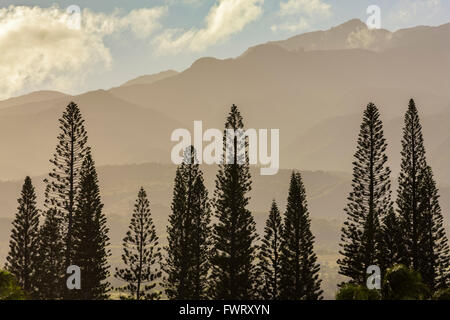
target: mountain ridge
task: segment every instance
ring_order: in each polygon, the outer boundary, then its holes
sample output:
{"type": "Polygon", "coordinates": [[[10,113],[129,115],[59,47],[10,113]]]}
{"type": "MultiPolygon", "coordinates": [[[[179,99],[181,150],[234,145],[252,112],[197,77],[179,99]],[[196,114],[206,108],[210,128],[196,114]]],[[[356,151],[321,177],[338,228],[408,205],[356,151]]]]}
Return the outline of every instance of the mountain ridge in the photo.
{"type": "MultiPolygon", "coordinates": [[[[359,115],[370,100],[380,108],[384,121],[403,117],[409,98],[416,98],[421,117],[444,114],[450,110],[450,84],[447,77],[450,72],[450,47],[445,40],[450,37],[450,23],[439,27],[415,28],[397,31],[397,34],[408,34],[407,39],[413,39],[417,32],[417,45],[424,41],[433,45],[422,50],[408,50],[402,47],[381,52],[358,48],[290,51],[271,42],[250,48],[237,58],[219,59],[208,57],[198,59],[186,70],[151,83],[136,83],[107,90],[95,90],[75,96],[65,96],[52,100],[31,102],[0,110],[0,148],[8,150],[0,160],[0,167],[5,168],[0,174],[0,178],[18,178],[24,175],[46,172],[58,131],[57,119],[70,100],[77,102],[85,119],[89,136],[99,164],[124,164],[132,162],[170,162],[170,152],[174,143],[170,141],[170,133],[177,128],[186,128],[191,131],[194,120],[202,120],[204,128],[222,128],[230,106],[235,103],[239,106],[247,128],[280,128],[281,168],[312,169],[311,162],[322,163],[324,171],[335,170],[348,171],[353,153],[354,139],[335,146],[345,157],[334,159],[317,152],[317,162],[306,147],[307,142],[299,139],[315,126],[335,117],[344,116],[344,120],[336,123],[338,132],[351,127],[356,129],[348,134],[356,137],[358,129],[351,117],[359,115]],[[312,157],[307,161],[302,161],[306,157],[312,157]]],[[[426,138],[425,142],[432,158],[448,159],[450,151],[439,148],[426,138]]],[[[333,131],[332,124],[316,134],[317,145],[324,145],[333,131]]],[[[345,35],[360,28],[362,22],[351,21],[333,29],[345,29],[345,35]]],[[[435,175],[449,177],[444,165],[439,165],[435,175]]],[[[450,132],[442,131],[443,141],[450,137],[450,132]]],[[[443,117],[436,127],[443,127],[447,118],[443,117]]],[[[394,136],[394,140],[397,146],[401,136],[394,136]]],[[[395,155],[401,150],[394,150],[395,155]]]]}
{"type": "Polygon", "coordinates": [[[136,78],[129,80],[121,85],[122,86],[127,86],[139,84],[151,84],[157,81],[159,81],[176,75],[180,72],[178,72],[174,70],[167,70],[155,74],[145,75],[140,76],[136,78]]]}

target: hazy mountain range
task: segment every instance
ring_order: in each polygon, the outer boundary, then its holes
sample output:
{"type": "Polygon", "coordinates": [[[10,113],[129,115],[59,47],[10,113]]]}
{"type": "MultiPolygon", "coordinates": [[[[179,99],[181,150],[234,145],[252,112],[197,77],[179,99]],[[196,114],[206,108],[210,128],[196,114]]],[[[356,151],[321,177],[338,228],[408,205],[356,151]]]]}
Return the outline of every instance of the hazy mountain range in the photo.
{"type": "Polygon", "coordinates": [[[70,99],[78,103],[84,115],[90,140],[99,164],[117,164],[151,162],[170,162],[170,150],[174,144],[170,140],[171,131],[181,126],[192,130],[192,120],[203,120],[205,128],[212,127],[222,128],[229,106],[234,102],[240,107],[247,127],[262,128],[279,128],[281,137],[281,167],[292,168],[349,171],[363,107],[371,100],[378,105],[385,121],[393,169],[398,168],[399,143],[401,135],[401,123],[409,98],[415,98],[423,119],[426,144],[430,159],[441,184],[450,184],[450,174],[445,165],[450,157],[450,134],[448,128],[450,116],[450,83],[448,79],[450,68],[450,24],[437,27],[418,27],[392,33],[386,30],[368,30],[360,20],[352,20],[333,29],[300,35],[287,40],[269,43],[250,48],[238,58],[222,60],[203,58],[193,63],[191,67],[180,73],[170,71],[134,79],[117,88],[89,92],[74,97],[57,92],[38,92],[0,102],[0,144],[4,152],[0,160],[0,179],[16,179],[28,174],[42,174],[48,170],[48,161],[56,143],[57,119],[70,99]]]}

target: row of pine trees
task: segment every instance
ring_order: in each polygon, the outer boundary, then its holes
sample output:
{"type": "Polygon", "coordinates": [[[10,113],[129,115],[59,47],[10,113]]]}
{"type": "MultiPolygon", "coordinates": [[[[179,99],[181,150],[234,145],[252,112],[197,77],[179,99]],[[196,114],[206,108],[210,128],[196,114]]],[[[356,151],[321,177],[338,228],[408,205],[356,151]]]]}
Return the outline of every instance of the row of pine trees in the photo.
{"type": "Polygon", "coordinates": [[[339,273],[349,278],[351,283],[365,286],[368,275],[367,268],[372,265],[379,266],[383,275],[388,268],[398,263],[419,272],[431,295],[439,289],[446,289],[450,287],[450,251],[444,227],[438,192],[431,168],[427,163],[421,124],[414,100],[410,100],[404,121],[401,156],[401,168],[398,178],[398,185],[396,207],[392,200],[391,191],[390,170],[386,153],[387,143],[384,137],[382,122],[377,107],[372,103],[368,105],[364,113],[357,144],[357,150],[354,156],[352,187],[345,210],[347,218],[342,228],[340,253],[342,258],[338,260],[339,273]]]}
{"type": "MultiPolygon", "coordinates": [[[[168,245],[161,249],[151,214],[149,199],[143,187],[139,191],[129,227],[123,242],[122,265],[112,274],[124,284],[118,288],[123,298],[138,299],[220,299],[314,300],[322,298],[321,283],[307,203],[306,191],[299,171],[292,173],[284,216],[273,200],[261,242],[257,234],[254,218],[248,209],[251,180],[248,162],[238,165],[237,136],[232,144],[223,144],[233,152],[234,164],[219,164],[214,193],[210,200],[193,146],[185,150],[185,160],[176,170],[171,209],[167,229],[168,245]]],[[[402,161],[396,205],[392,201],[390,175],[386,153],[387,146],[378,108],[370,103],[364,112],[355,154],[352,188],[345,211],[347,218],[342,228],[339,273],[347,277],[352,284],[365,285],[368,266],[378,265],[383,273],[395,264],[402,264],[419,272],[431,292],[450,287],[450,252],[444,228],[438,193],[431,169],[426,161],[422,131],[415,102],[411,99],[405,118],[402,143],[402,161]]],[[[56,151],[51,161],[53,169],[46,180],[44,210],[37,209],[35,192],[30,177],[25,179],[12,232],[6,267],[17,278],[29,297],[37,299],[107,299],[113,289],[108,281],[110,274],[108,259],[110,255],[108,231],[95,167],[79,107],[71,102],[63,113],[56,151]],[[66,267],[77,264],[81,269],[81,290],[68,290],[66,284],[66,267]]],[[[244,129],[243,120],[237,107],[233,105],[225,123],[225,129],[244,129]]]]}
{"type": "MultiPolygon", "coordinates": [[[[124,299],[158,299],[164,297],[171,299],[321,299],[322,295],[318,273],[320,268],[313,250],[314,238],[311,232],[305,190],[300,173],[292,172],[287,207],[283,218],[275,201],[273,201],[261,245],[256,245],[259,239],[252,213],[247,209],[252,182],[248,162],[238,165],[238,136],[233,142],[224,146],[235,151],[233,164],[221,164],[217,174],[215,191],[211,200],[205,186],[202,172],[196,160],[196,150],[192,147],[185,149],[185,160],[176,171],[171,212],[167,229],[168,243],[162,251],[152,218],[148,196],[142,187],[139,191],[128,230],[123,240],[122,264],[112,275],[123,282],[123,286],[116,288],[124,299]]],[[[26,177],[19,202],[18,211],[14,220],[6,269],[15,276],[29,297],[35,299],[108,299],[113,289],[108,280],[110,273],[108,261],[110,255],[108,230],[101,200],[98,179],[80,110],[76,104],[70,102],[60,120],[60,132],[55,154],[51,160],[53,168],[46,180],[44,210],[37,209],[35,189],[30,178],[26,177]],[[81,289],[68,290],[66,269],[72,265],[80,266],[81,273],[81,289]]],[[[225,123],[225,129],[244,129],[243,120],[237,107],[233,105],[225,123]]]]}

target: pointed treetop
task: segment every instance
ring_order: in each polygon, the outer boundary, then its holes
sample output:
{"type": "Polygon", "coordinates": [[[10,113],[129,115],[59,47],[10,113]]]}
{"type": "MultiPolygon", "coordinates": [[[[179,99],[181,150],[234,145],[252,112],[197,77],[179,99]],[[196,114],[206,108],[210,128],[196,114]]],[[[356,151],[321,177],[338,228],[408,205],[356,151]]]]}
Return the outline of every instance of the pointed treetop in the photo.
{"type": "Polygon", "coordinates": [[[272,199],[272,201],[271,208],[274,209],[278,209],[278,207],[275,199],[272,199]]]}
{"type": "Polygon", "coordinates": [[[229,114],[226,121],[225,126],[226,129],[242,129],[244,128],[243,119],[238,108],[234,103],[232,106],[229,114]]]}
{"type": "Polygon", "coordinates": [[[414,100],[412,99],[410,99],[407,112],[407,115],[414,117],[414,120],[417,121],[418,124],[419,122],[418,110],[414,100]]]}
{"type": "Polygon", "coordinates": [[[378,112],[378,108],[376,106],[373,102],[370,102],[367,106],[366,110],[369,112],[376,113],[374,112],[378,112]]]}

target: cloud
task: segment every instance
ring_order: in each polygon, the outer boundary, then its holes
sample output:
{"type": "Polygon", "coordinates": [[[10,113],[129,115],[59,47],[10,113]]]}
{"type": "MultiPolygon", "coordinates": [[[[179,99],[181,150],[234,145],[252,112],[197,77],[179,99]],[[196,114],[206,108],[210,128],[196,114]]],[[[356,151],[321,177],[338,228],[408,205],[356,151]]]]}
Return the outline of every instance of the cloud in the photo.
{"type": "Polygon", "coordinates": [[[439,13],[441,9],[441,0],[403,0],[399,1],[390,13],[388,19],[398,26],[414,22],[415,25],[428,23],[430,19],[439,13]]]}
{"type": "Polygon", "coordinates": [[[272,25],[271,30],[275,32],[280,30],[293,32],[298,31],[305,30],[311,27],[311,24],[314,19],[321,19],[331,17],[331,5],[325,3],[320,0],[289,0],[286,2],[281,2],[278,16],[283,19],[283,23],[272,25]]]}
{"type": "MultiPolygon", "coordinates": [[[[204,3],[206,1],[204,0],[165,0],[166,3],[170,5],[175,5],[179,4],[190,5],[198,6],[204,3]]],[[[215,1],[213,0],[205,0],[211,2],[211,1],[215,1]]]]}
{"type": "Polygon", "coordinates": [[[121,10],[117,9],[112,14],[94,13],[86,9],[83,12],[82,18],[83,20],[83,26],[86,32],[92,34],[97,34],[108,35],[117,32],[128,30],[132,31],[134,35],[140,38],[145,38],[161,27],[159,21],[167,12],[167,7],[158,7],[149,9],[146,8],[134,10],[123,16],[121,14],[121,10]]]}
{"type": "Polygon", "coordinates": [[[291,22],[278,25],[272,25],[271,28],[272,31],[275,32],[280,30],[292,32],[296,32],[310,28],[310,23],[304,19],[299,20],[301,21],[295,22],[291,22]]]}
{"type": "Polygon", "coordinates": [[[171,29],[167,30],[155,39],[155,43],[160,54],[176,54],[183,50],[187,50],[195,52],[199,52],[213,45],[224,41],[234,34],[243,30],[245,26],[259,18],[263,11],[262,7],[264,0],[219,0],[210,10],[205,21],[205,27],[201,29],[193,28],[189,30],[171,29]]]}
{"type": "Polygon", "coordinates": [[[319,0],[290,0],[287,2],[280,2],[280,9],[279,14],[282,16],[286,16],[296,14],[302,14],[310,16],[317,15],[329,15],[331,6],[322,2],[319,0]]]}
{"type": "Polygon", "coordinates": [[[160,8],[135,10],[123,16],[118,10],[111,14],[94,13],[86,9],[81,12],[81,27],[77,29],[77,22],[76,15],[70,15],[64,10],[56,6],[47,8],[20,6],[12,6],[0,9],[0,98],[4,99],[24,90],[33,90],[46,83],[56,90],[69,90],[82,81],[94,66],[108,68],[112,63],[112,57],[108,47],[104,44],[104,38],[117,32],[128,31],[138,37],[147,37],[159,27],[158,19],[164,15],[166,11],[165,7],[160,8]]]}

